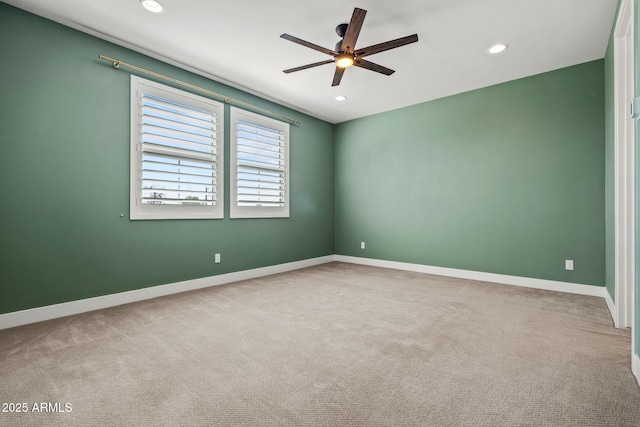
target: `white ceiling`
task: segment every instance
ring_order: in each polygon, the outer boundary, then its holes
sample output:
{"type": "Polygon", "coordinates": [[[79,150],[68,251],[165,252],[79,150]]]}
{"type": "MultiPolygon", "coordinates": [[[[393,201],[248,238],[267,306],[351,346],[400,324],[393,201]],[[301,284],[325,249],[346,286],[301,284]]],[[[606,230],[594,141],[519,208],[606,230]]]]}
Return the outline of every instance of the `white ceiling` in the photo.
{"type": "Polygon", "coordinates": [[[166,8],[162,14],[153,14],[143,9],[138,0],[3,0],[4,2],[228,84],[333,123],[337,123],[597,59],[604,57],[617,3],[613,0],[355,0],[351,3],[340,0],[160,0],[166,8]],[[331,87],[335,65],[330,64],[286,75],[281,70],[328,59],[327,55],[279,38],[280,34],[287,33],[332,50],[338,40],[334,27],[350,19],[354,6],[368,10],[356,49],[416,33],[420,42],[370,56],[368,60],[396,70],[395,74],[387,76],[354,67],[347,69],[340,85],[331,87]],[[503,54],[492,56],[485,51],[496,42],[508,43],[509,47],[503,54]],[[335,102],[335,95],[346,95],[347,101],[335,102]]]}

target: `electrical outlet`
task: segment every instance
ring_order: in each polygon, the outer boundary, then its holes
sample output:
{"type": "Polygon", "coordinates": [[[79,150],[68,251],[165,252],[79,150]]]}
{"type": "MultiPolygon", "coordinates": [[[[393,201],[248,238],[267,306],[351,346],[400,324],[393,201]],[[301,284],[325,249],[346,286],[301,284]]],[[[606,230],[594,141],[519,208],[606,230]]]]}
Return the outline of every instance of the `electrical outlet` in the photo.
{"type": "Polygon", "coordinates": [[[365,249],[365,242],[361,242],[361,246],[360,244],[361,249],[365,249]]]}
{"type": "Polygon", "coordinates": [[[571,271],[574,270],[574,261],[572,260],[565,260],[565,270],[571,271]]]}
{"type": "Polygon", "coordinates": [[[216,253],[215,256],[215,263],[219,263],[221,262],[220,253],[216,253]]]}

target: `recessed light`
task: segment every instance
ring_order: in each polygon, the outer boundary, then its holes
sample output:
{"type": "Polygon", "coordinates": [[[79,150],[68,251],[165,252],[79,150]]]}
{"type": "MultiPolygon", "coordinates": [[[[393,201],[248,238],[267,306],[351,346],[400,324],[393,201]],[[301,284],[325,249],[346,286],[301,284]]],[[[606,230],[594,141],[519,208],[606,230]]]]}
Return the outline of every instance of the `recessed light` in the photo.
{"type": "Polygon", "coordinates": [[[337,101],[343,101],[347,99],[346,96],[340,95],[338,96],[336,96],[335,99],[337,101]]]}
{"type": "Polygon", "coordinates": [[[153,0],[141,0],[141,3],[144,8],[151,12],[155,13],[159,13],[163,11],[163,6],[159,1],[153,0]]]}
{"type": "Polygon", "coordinates": [[[501,44],[496,44],[491,47],[488,49],[488,53],[492,54],[496,54],[500,53],[504,51],[509,47],[507,46],[509,45],[500,43],[501,44]]]}

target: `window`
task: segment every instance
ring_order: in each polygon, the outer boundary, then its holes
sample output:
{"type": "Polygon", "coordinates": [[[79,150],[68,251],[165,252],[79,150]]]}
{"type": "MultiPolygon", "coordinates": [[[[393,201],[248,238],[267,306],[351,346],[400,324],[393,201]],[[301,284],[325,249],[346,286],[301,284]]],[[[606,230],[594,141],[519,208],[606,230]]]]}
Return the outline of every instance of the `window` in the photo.
{"type": "Polygon", "coordinates": [[[231,218],[289,217],[289,154],[288,150],[289,124],[236,108],[231,106],[231,201],[230,212],[231,218]]]}
{"type": "Polygon", "coordinates": [[[218,102],[138,77],[131,76],[131,132],[130,219],[163,219],[222,218],[224,214],[223,179],[223,105],[218,102]]]}

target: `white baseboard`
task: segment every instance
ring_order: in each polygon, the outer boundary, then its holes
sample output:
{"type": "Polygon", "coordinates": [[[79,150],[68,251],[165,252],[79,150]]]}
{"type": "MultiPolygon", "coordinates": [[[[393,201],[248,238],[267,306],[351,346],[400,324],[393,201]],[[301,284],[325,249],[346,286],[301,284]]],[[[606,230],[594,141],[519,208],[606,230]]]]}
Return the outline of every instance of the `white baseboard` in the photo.
{"type": "Polygon", "coordinates": [[[0,315],[0,329],[4,329],[81,313],[178,293],[245,280],[291,271],[335,261],[334,255],[321,257],[265,267],[190,280],[145,288],[97,297],[29,309],[0,315]]]}
{"type": "Polygon", "coordinates": [[[638,354],[634,354],[633,356],[632,365],[632,371],[639,385],[640,385],[640,358],[638,354]]]}
{"type": "Polygon", "coordinates": [[[615,326],[616,313],[616,309],[615,304],[609,292],[605,286],[605,295],[604,297],[612,319],[613,320],[615,326]]]}
{"type": "Polygon", "coordinates": [[[519,286],[563,292],[600,297],[604,298],[613,314],[613,303],[606,288],[602,287],[531,278],[448,268],[340,255],[330,255],[322,257],[214,276],[155,286],[124,292],[8,313],[0,315],[0,329],[4,329],[115,306],[173,294],[193,290],[281,273],[335,261],[403,270],[519,286]]]}
{"type": "Polygon", "coordinates": [[[338,255],[334,256],[336,261],[403,270],[467,279],[526,287],[605,298],[608,293],[605,287],[564,282],[499,274],[449,268],[375,259],[338,255]]]}

